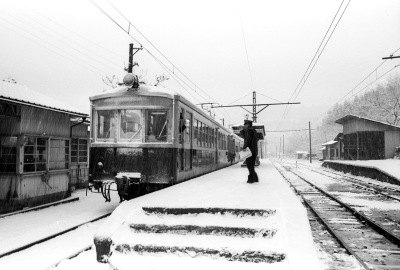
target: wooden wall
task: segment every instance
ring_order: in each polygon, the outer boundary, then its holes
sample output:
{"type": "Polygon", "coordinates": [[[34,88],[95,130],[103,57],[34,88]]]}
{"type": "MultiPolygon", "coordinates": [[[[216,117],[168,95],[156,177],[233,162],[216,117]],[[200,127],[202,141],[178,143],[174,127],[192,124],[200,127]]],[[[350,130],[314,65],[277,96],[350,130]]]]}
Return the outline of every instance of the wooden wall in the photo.
{"type": "Polygon", "coordinates": [[[52,111],[31,107],[26,106],[22,106],[21,111],[21,124],[20,133],[30,134],[35,135],[41,135],[45,133],[46,136],[64,137],[67,138],[69,137],[70,129],[70,116],[67,114],[52,111]]]}
{"type": "Polygon", "coordinates": [[[385,131],[385,158],[393,158],[395,153],[395,147],[396,147],[400,146],[400,130],[398,131],[385,131]]]}

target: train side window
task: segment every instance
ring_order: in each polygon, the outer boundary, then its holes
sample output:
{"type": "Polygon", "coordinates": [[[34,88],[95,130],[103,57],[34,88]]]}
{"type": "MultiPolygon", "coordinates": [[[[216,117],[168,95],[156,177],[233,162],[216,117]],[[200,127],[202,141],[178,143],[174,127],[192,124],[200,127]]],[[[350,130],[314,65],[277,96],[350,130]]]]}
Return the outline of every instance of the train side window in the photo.
{"type": "Polygon", "coordinates": [[[114,111],[112,110],[100,110],[102,111],[97,111],[97,117],[98,115],[97,124],[97,138],[100,139],[110,139],[115,137],[115,124],[114,111]]]}
{"type": "Polygon", "coordinates": [[[162,141],[166,142],[167,141],[168,131],[168,122],[167,111],[156,111],[148,110],[147,113],[146,135],[146,142],[157,142],[162,141]]]}

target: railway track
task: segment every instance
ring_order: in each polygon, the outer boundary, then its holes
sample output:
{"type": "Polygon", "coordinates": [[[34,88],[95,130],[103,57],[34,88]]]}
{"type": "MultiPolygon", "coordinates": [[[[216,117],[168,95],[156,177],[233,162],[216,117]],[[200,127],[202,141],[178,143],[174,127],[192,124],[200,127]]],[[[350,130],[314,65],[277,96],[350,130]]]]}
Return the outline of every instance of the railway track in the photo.
{"type": "Polygon", "coordinates": [[[89,245],[81,249],[66,256],[60,260],[59,260],[51,265],[43,269],[48,270],[53,269],[55,268],[65,260],[67,260],[72,259],[76,257],[82,253],[86,251],[91,250],[94,246],[93,242],[92,244],[89,245]]]}
{"type": "MultiPolygon", "coordinates": [[[[47,236],[28,243],[16,248],[9,250],[0,254],[0,258],[7,256],[9,256],[16,253],[27,249],[35,245],[43,243],[50,240],[67,233],[73,231],[82,226],[86,224],[92,223],[109,216],[113,212],[108,212],[110,213],[104,214],[102,215],[85,222],[72,226],[71,227],[58,232],[47,236]]],[[[83,251],[81,249],[80,251],[71,255],[69,255],[73,257],[78,255],[78,254],[83,251]]],[[[84,250],[88,250],[89,246],[84,249],[84,250]]],[[[92,243],[90,247],[93,245],[92,243]]]]}
{"type": "Polygon", "coordinates": [[[331,177],[323,176],[316,177],[317,173],[312,171],[314,177],[310,176],[310,171],[305,176],[301,174],[293,168],[274,162],[276,168],[302,198],[307,205],[317,216],[331,233],[349,253],[355,257],[365,269],[400,269],[400,230],[396,230],[400,225],[398,217],[400,209],[389,214],[383,215],[374,210],[370,212],[357,210],[354,206],[344,202],[343,192],[349,193],[354,192],[353,195],[371,197],[375,200],[394,200],[375,193],[368,189],[364,189],[356,188],[349,184],[341,183],[331,177]],[[317,178],[319,183],[316,183],[310,179],[317,178]]]}
{"type": "MultiPolygon", "coordinates": [[[[330,169],[326,169],[322,167],[317,169],[315,167],[302,163],[297,163],[297,166],[301,166],[301,167],[309,170],[338,180],[345,181],[351,183],[355,186],[362,188],[367,188],[375,192],[393,199],[399,201],[400,201],[400,186],[396,187],[396,186],[392,184],[388,185],[387,183],[378,183],[381,181],[377,180],[369,181],[367,182],[358,178],[347,175],[343,175],[343,173],[337,172],[330,169]]],[[[291,162],[284,162],[287,164],[295,165],[295,163],[291,162]]]]}

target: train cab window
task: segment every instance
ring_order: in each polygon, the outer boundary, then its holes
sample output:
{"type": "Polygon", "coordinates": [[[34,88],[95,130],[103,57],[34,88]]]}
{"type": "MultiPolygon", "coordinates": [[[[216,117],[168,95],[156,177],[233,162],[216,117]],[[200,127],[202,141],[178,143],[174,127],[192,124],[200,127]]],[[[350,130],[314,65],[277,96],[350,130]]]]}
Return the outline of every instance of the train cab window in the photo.
{"type": "Polygon", "coordinates": [[[146,142],[165,142],[167,141],[168,131],[168,123],[167,112],[165,111],[156,111],[149,110],[147,113],[146,135],[146,142]]]}
{"type": "Polygon", "coordinates": [[[97,139],[110,139],[115,138],[115,122],[114,111],[112,110],[103,110],[101,111],[97,111],[97,117],[98,115],[97,124],[97,139]]]}
{"type": "Polygon", "coordinates": [[[120,127],[119,138],[120,140],[137,141],[142,141],[141,128],[142,130],[141,121],[141,111],[139,110],[121,110],[120,113],[120,127]]]}

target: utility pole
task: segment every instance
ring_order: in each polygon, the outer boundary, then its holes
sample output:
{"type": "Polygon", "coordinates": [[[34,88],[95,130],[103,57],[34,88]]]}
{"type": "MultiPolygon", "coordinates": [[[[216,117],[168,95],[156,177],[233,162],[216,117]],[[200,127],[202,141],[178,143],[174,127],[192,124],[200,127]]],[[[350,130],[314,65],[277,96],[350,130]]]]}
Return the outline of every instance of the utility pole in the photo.
{"type": "Polygon", "coordinates": [[[129,58],[128,73],[132,73],[133,65],[133,43],[130,43],[129,46],[129,58]]]}
{"type": "MultiPolygon", "coordinates": [[[[140,50],[142,50],[142,47],[138,48],[134,48],[133,45],[133,43],[130,43],[129,46],[129,60],[128,69],[128,73],[132,73],[134,64],[133,63],[133,56],[140,50]],[[136,50],[134,53],[133,50],[136,49],[136,50]]],[[[136,64],[137,66],[137,63],[136,64]]]]}
{"type": "MultiPolygon", "coordinates": [[[[257,120],[256,122],[257,118],[257,114],[256,107],[257,106],[253,105],[253,116],[252,114],[253,122],[255,122],[256,124],[257,120]]],[[[256,93],[257,92],[253,91],[253,104],[257,104],[256,101],[256,93]]]]}
{"type": "Polygon", "coordinates": [[[309,121],[309,146],[310,152],[309,150],[310,154],[310,163],[312,163],[312,155],[311,140],[311,125],[309,121]]]}
{"type": "Polygon", "coordinates": [[[281,138],[280,138],[279,151],[279,158],[280,160],[281,147],[281,138]]]}

